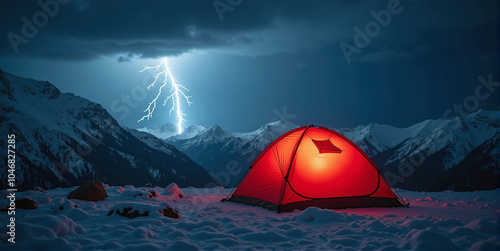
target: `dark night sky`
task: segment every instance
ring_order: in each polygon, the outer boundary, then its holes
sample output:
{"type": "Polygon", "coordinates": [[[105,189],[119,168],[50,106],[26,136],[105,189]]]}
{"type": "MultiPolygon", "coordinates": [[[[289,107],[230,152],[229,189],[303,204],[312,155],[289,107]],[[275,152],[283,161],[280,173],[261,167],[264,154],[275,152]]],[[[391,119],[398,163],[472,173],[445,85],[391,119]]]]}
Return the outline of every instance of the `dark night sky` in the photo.
{"type": "MultiPolygon", "coordinates": [[[[185,125],[201,124],[206,126],[217,124],[230,131],[248,131],[277,118],[274,109],[283,112],[284,107],[296,117],[288,119],[297,125],[314,124],[335,127],[344,127],[375,122],[404,127],[429,118],[443,118],[443,112],[457,103],[462,104],[467,96],[475,95],[479,75],[499,80],[498,1],[454,1],[408,1],[260,1],[242,0],[239,5],[229,6],[227,0],[205,1],[98,1],[72,0],[67,3],[49,6],[50,15],[42,14],[43,8],[35,1],[6,0],[0,2],[0,68],[16,75],[49,81],[65,92],[71,92],[101,104],[122,124],[134,128],[175,122],[175,116],[168,116],[169,107],[158,107],[152,120],[136,123],[156,91],[151,89],[146,97],[143,85],[152,79],[150,75],[138,72],[145,65],[153,65],[166,56],[174,76],[189,89],[194,104],[185,110],[187,121],[185,125]],[[364,32],[367,24],[372,28],[372,38],[353,53],[349,64],[341,49],[342,42],[355,46],[356,26],[364,32]],[[371,13],[388,13],[388,4],[394,12],[384,25],[373,26],[375,18],[371,13]],[[219,16],[213,2],[226,4],[231,10],[219,16]],[[26,27],[23,34],[24,19],[38,26],[36,34],[26,27]],[[26,40],[15,40],[13,45],[13,34],[26,40]]],[[[498,89],[490,98],[480,101],[479,108],[497,109],[498,89]]],[[[41,0],[52,3],[56,0],[41,0]]]]}

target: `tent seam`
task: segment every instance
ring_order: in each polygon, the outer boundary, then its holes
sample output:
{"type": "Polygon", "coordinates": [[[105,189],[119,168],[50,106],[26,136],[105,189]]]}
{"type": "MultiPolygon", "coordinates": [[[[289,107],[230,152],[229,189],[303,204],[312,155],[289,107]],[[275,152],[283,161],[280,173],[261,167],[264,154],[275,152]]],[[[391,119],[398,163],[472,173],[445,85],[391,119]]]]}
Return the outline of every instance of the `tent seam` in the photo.
{"type": "Polygon", "coordinates": [[[314,125],[309,125],[311,126],[307,126],[299,139],[299,140],[297,144],[291,157],[289,168],[288,168],[286,176],[284,178],[284,182],[283,187],[280,198],[278,206],[278,213],[280,212],[280,208],[282,204],[283,199],[286,187],[286,185],[288,182],[288,178],[292,168],[294,159],[295,159],[296,153],[299,147],[306,132],[309,128],[313,126],[314,125]]]}

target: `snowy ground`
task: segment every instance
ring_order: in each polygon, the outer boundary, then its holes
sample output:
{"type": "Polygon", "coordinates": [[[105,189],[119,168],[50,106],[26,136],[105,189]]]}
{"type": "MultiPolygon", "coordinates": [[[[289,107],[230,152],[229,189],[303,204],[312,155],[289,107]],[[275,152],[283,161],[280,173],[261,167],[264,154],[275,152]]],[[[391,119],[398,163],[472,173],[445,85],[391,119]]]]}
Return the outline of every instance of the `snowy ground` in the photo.
{"type": "MultiPolygon", "coordinates": [[[[500,214],[499,203],[500,190],[473,192],[450,192],[428,193],[398,191],[411,204],[409,208],[380,208],[329,210],[310,208],[306,210],[279,214],[261,208],[229,203],[223,203],[219,201],[229,193],[229,189],[202,189],[188,188],[182,189],[183,198],[176,198],[175,189],[155,188],[113,187],[105,186],[109,197],[99,203],[65,199],[74,188],[56,189],[45,192],[31,191],[17,193],[17,198],[30,197],[41,206],[34,210],[16,210],[16,244],[8,244],[6,234],[7,214],[1,211],[1,222],[4,227],[0,235],[0,250],[70,250],[74,249],[93,250],[165,250],[227,249],[234,250],[248,249],[311,250],[340,249],[371,250],[375,249],[388,250],[411,249],[439,250],[446,249],[500,249],[498,218],[500,214]],[[115,214],[107,216],[110,208],[134,207],[141,211],[152,210],[148,216],[131,219],[115,214]],[[180,212],[181,219],[169,219],[155,211],[169,204],[180,212]],[[151,190],[157,190],[156,196],[151,197],[151,190]]],[[[7,192],[1,191],[1,195],[4,199],[7,192]]],[[[0,206],[5,208],[5,198],[0,206]]]]}

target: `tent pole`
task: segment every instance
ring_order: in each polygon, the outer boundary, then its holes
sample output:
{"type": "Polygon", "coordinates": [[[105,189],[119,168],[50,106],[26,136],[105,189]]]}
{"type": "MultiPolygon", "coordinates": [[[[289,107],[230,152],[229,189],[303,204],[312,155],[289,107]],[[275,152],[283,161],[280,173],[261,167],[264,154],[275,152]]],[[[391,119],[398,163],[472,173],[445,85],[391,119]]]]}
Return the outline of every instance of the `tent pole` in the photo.
{"type": "Polygon", "coordinates": [[[314,125],[310,125],[306,127],[299,140],[293,152],[293,154],[291,158],[289,168],[288,168],[286,176],[284,178],[284,182],[282,191],[277,209],[277,211],[279,214],[282,203],[284,195],[284,194],[286,187],[287,182],[288,184],[288,179],[295,157],[296,153],[305,134],[308,129],[314,125]]]}
{"type": "Polygon", "coordinates": [[[399,201],[403,206],[408,207],[410,203],[405,203],[403,199],[400,195],[395,188],[393,188],[392,184],[388,183],[387,183],[387,179],[386,178],[384,174],[383,176],[383,174],[379,169],[379,175],[384,179],[389,186],[394,193],[395,191],[396,196],[397,196],[399,201]]]}
{"type": "Polygon", "coordinates": [[[238,187],[243,178],[244,177],[245,177],[248,172],[251,168],[251,166],[247,168],[247,169],[240,178],[236,184],[226,198],[224,198],[220,201],[225,202],[226,202],[232,194],[236,188],[237,187],[238,187]]]}

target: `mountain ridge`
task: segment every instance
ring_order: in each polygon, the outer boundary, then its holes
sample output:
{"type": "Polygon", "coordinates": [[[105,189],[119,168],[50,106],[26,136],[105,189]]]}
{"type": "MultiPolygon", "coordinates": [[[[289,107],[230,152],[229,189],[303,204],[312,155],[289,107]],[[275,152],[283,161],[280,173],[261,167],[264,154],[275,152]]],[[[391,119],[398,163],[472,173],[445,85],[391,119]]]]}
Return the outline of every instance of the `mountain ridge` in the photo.
{"type": "MultiPolygon", "coordinates": [[[[380,169],[388,174],[389,178],[395,186],[405,189],[420,189],[427,190],[459,188],[463,190],[474,189],[474,187],[451,185],[452,178],[447,177],[448,183],[444,185],[433,184],[428,186],[414,184],[420,181],[413,175],[406,175],[401,166],[405,166],[419,156],[425,153],[425,161],[411,167],[426,171],[428,175],[434,171],[445,175],[458,176],[452,170],[468,157],[475,149],[489,140],[495,140],[500,129],[500,111],[491,111],[479,109],[465,117],[457,117],[451,120],[437,119],[428,119],[410,126],[401,128],[384,124],[372,123],[351,128],[332,129],[344,135],[356,144],[371,157],[380,169]]],[[[265,124],[256,130],[246,133],[233,133],[224,131],[220,126],[215,125],[195,135],[191,134],[190,137],[174,136],[163,139],[168,143],[172,144],[185,153],[210,172],[212,176],[226,181],[223,185],[234,186],[239,178],[235,174],[228,178],[227,166],[238,166],[241,171],[237,174],[242,174],[244,169],[250,165],[262,150],[279,136],[298,126],[289,122],[285,123],[278,121],[265,124]],[[210,149],[209,153],[205,154],[206,149],[210,149]]],[[[498,152],[492,151],[490,157],[484,156],[475,156],[479,159],[494,159],[498,157],[498,152]]],[[[489,164],[489,175],[498,175],[498,169],[489,164]]],[[[472,168],[467,169],[473,177],[481,168],[472,168]]],[[[498,183],[492,182],[491,188],[498,188],[498,183]]]]}
{"type": "MultiPolygon", "coordinates": [[[[0,105],[0,129],[9,134],[16,134],[16,189],[32,189],[36,186],[45,188],[64,187],[80,185],[83,180],[98,179],[110,184],[123,185],[143,185],[147,183],[167,184],[175,182],[183,186],[205,186],[213,181],[207,171],[172,146],[170,154],[151,147],[121,127],[113,117],[100,105],[70,93],[62,93],[54,86],[48,82],[19,77],[0,70],[0,97],[4,100],[0,105]]],[[[0,175],[0,188],[6,189],[7,171],[0,175]]],[[[0,144],[7,146],[6,137],[1,137],[0,144]]],[[[5,160],[7,152],[0,154],[5,160]]]]}

